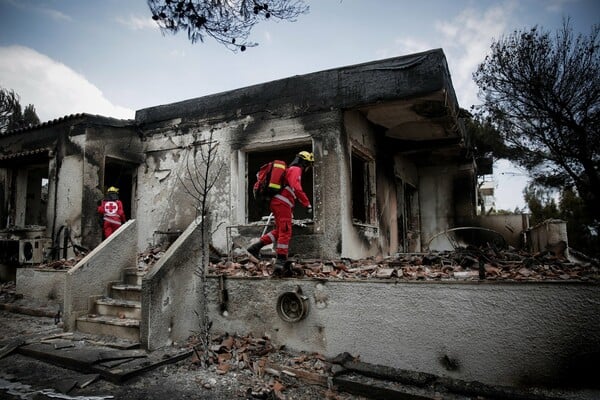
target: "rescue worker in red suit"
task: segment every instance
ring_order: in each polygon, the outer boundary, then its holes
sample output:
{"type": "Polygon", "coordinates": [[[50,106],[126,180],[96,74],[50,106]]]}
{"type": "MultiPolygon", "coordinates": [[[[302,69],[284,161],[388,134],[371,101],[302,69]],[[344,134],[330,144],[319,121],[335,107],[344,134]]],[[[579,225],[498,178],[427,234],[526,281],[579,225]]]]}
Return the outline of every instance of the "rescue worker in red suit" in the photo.
{"type": "Polygon", "coordinates": [[[302,174],[310,168],[314,162],[314,157],[312,153],[305,151],[301,151],[290,164],[286,170],[284,180],[283,189],[270,200],[270,208],[273,214],[275,221],[275,228],[261,237],[259,241],[250,246],[247,251],[256,258],[259,258],[261,248],[272,243],[276,243],[275,249],[277,256],[273,273],[277,275],[281,275],[285,269],[288,256],[289,244],[292,237],[292,212],[297,199],[301,205],[307,208],[308,214],[312,213],[312,206],[307,196],[302,187],[301,182],[302,174]]]}
{"type": "Polygon", "coordinates": [[[118,196],[119,189],[113,186],[108,188],[106,197],[97,208],[98,212],[103,219],[103,233],[104,239],[108,238],[113,233],[126,221],[123,205],[118,196]]]}

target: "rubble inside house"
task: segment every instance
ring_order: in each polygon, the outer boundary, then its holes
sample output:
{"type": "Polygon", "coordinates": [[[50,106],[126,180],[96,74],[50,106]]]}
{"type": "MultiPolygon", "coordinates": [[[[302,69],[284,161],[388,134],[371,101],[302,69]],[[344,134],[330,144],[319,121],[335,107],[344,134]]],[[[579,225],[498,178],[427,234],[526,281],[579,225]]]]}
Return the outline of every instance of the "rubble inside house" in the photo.
{"type": "MultiPolygon", "coordinates": [[[[140,272],[146,272],[152,268],[165,253],[166,249],[162,246],[152,246],[137,255],[137,267],[140,272]]],[[[74,257],[66,259],[64,258],[33,266],[34,268],[39,269],[66,270],[74,266],[85,257],[85,254],[79,254],[74,257]]]]}
{"type": "MultiPolygon", "coordinates": [[[[448,251],[421,253],[401,253],[388,257],[377,257],[355,260],[344,258],[335,260],[290,258],[291,266],[288,276],[299,278],[340,279],[346,280],[387,279],[414,281],[476,281],[480,280],[497,281],[579,281],[600,282],[600,265],[597,260],[584,257],[579,258],[567,257],[566,249],[555,251],[548,250],[536,253],[531,253],[513,248],[501,249],[490,246],[477,247],[467,246],[448,251]]],[[[246,253],[208,265],[210,274],[238,277],[267,277],[273,273],[273,260],[258,260],[246,253]]]]}
{"type": "Polygon", "coordinates": [[[68,270],[74,266],[85,257],[84,253],[68,259],[62,258],[58,260],[52,261],[34,266],[34,268],[39,269],[63,270],[68,270]]]}
{"type": "Polygon", "coordinates": [[[160,259],[164,255],[167,248],[163,245],[157,245],[150,247],[144,251],[138,254],[137,259],[137,267],[138,271],[142,272],[146,272],[150,270],[160,259]]]}

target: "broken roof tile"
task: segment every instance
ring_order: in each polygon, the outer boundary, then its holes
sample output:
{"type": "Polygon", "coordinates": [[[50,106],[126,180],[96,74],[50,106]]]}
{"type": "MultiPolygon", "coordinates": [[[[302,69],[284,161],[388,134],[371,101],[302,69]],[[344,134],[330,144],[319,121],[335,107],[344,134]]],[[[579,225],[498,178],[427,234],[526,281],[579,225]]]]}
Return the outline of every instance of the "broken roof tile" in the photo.
{"type": "MultiPolygon", "coordinates": [[[[600,282],[600,269],[597,262],[576,263],[548,252],[531,254],[521,250],[500,250],[493,248],[475,248],[470,246],[449,251],[417,254],[413,253],[407,254],[400,253],[389,257],[374,257],[358,260],[343,259],[339,260],[323,259],[292,259],[291,277],[306,278],[348,280],[383,279],[431,281],[477,281],[482,279],[497,281],[573,281],[600,282]]],[[[239,277],[268,277],[272,275],[273,267],[271,260],[251,260],[246,255],[209,265],[209,274],[224,275],[239,277]]]]}

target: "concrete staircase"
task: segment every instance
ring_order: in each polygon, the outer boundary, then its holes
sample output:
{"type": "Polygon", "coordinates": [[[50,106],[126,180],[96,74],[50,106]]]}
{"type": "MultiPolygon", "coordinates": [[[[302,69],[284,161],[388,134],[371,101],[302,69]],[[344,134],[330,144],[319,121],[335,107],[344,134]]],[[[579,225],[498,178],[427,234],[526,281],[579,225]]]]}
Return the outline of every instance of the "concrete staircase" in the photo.
{"type": "Polygon", "coordinates": [[[141,308],[141,283],[145,272],[139,272],[136,267],[124,270],[124,281],[109,283],[109,296],[94,296],[90,298],[90,310],[88,315],[77,318],[76,331],[98,335],[116,337],[139,343],[140,337],[140,322],[142,317],[141,308]]]}

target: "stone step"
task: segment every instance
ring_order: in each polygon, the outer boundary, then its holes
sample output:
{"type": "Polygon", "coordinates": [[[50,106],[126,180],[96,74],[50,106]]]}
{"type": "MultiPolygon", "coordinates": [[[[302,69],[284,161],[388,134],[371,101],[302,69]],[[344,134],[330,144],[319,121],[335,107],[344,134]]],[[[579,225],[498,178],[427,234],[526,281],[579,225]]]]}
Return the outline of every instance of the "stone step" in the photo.
{"type": "Polygon", "coordinates": [[[141,302],[141,285],[136,285],[124,284],[113,284],[110,289],[110,297],[114,299],[121,300],[125,300],[141,302]]]}
{"type": "Polygon", "coordinates": [[[105,297],[95,300],[95,313],[99,315],[108,316],[115,316],[121,318],[121,317],[141,320],[142,317],[141,312],[141,302],[128,300],[122,300],[105,297]]]}
{"type": "Polygon", "coordinates": [[[140,321],[136,319],[120,318],[108,316],[90,315],[77,318],[77,330],[80,332],[88,333],[96,335],[111,336],[133,341],[139,341],[140,337],[140,330],[139,332],[140,321]]]}
{"type": "Polygon", "coordinates": [[[130,285],[134,285],[141,286],[142,284],[142,280],[146,272],[142,271],[141,271],[136,268],[129,268],[124,270],[124,282],[121,282],[130,285]]]}

